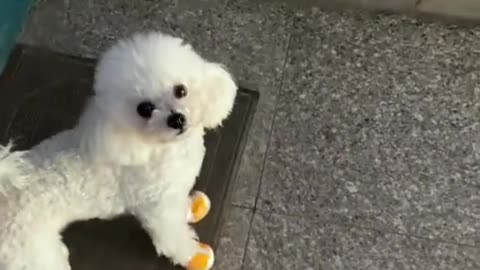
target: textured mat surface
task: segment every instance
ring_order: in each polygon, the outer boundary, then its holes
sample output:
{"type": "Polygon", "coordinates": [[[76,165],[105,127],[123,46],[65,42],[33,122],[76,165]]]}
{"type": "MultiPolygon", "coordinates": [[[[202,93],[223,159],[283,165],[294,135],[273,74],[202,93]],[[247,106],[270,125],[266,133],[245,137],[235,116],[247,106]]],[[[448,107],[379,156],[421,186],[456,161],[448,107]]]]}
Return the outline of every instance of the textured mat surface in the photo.
{"type": "MultiPolygon", "coordinates": [[[[5,70],[0,79],[0,138],[3,144],[10,138],[14,138],[22,149],[29,148],[45,138],[63,130],[74,126],[87,99],[92,93],[91,86],[95,61],[68,56],[37,48],[17,46],[12,54],[5,70]]],[[[70,250],[73,270],[174,269],[166,259],[157,257],[148,235],[143,231],[135,219],[127,215],[110,221],[93,220],[74,223],[64,231],[64,239],[70,250]]],[[[196,227],[201,239],[215,247],[224,214],[229,204],[229,198],[250,124],[258,98],[258,93],[241,88],[232,114],[221,129],[207,133],[206,138],[207,153],[196,188],[207,193],[212,201],[211,213],[196,227]]]]}

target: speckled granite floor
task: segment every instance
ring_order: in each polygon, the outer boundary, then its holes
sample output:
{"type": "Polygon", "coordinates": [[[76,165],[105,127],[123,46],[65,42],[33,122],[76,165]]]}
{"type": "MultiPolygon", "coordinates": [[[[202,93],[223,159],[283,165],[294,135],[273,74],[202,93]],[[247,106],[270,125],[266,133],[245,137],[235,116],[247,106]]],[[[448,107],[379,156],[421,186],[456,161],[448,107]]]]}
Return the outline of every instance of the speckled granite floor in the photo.
{"type": "Polygon", "coordinates": [[[261,269],[382,269],[433,269],[480,270],[480,28],[457,27],[421,21],[396,15],[373,15],[344,12],[330,12],[282,5],[275,1],[233,0],[227,2],[219,0],[176,1],[128,0],[94,1],[40,0],[22,38],[25,42],[79,55],[95,56],[114,39],[142,29],[158,29],[184,36],[209,58],[226,63],[242,83],[261,92],[259,107],[249,139],[233,201],[234,208],[223,230],[216,269],[240,270],[261,269]]]}

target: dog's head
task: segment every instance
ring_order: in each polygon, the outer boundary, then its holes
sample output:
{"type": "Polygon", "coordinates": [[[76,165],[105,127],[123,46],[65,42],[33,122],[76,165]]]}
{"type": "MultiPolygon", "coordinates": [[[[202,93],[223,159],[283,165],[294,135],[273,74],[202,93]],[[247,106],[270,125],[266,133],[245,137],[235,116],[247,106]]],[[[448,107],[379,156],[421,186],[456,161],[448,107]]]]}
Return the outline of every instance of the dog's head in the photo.
{"type": "Polygon", "coordinates": [[[129,143],[129,139],[146,144],[174,142],[189,134],[191,130],[218,127],[229,114],[232,108],[236,94],[237,87],[232,77],[221,65],[207,61],[197,54],[192,47],[181,39],[157,32],[135,34],[132,38],[119,41],[102,56],[97,66],[94,85],[95,94],[90,106],[96,115],[91,116],[101,127],[105,136],[113,140],[120,135],[124,143],[129,143]],[[104,130],[109,126],[112,130],[104,130]]]}

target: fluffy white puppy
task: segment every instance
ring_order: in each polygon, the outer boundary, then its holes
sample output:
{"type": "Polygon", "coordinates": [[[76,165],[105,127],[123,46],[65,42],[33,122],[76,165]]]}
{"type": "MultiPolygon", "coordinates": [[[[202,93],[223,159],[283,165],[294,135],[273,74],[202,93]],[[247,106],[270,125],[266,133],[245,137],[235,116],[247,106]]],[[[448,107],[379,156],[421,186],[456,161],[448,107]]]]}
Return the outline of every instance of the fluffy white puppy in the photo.
{"type": "Polygon", "coordinates": [[[0,270],[70,270],[67,249],[61,240],[61,231],[72,221],[99,218],[107,219],[123,213],[130,213],[136,216],[150,235],[158,254],[163,254],[175,263],[190,269],[210,269],[213,259],[212,250],[199,242],[193,229],[189,226],[186,212],[191,203],[189,194],[199,173],[205,152],[204,141],[204,129],[217,127],[230,114],[238,88],[230,74],[219,64],[206,61],[181,39],[156,32],[135,35],[131,38],[119,41],[102,56],[97,66],[94,84],[95,95],[91,98],[77,126],[47,139],[28,151],[13,151],[10,146],[0,147],[0,270]]]}

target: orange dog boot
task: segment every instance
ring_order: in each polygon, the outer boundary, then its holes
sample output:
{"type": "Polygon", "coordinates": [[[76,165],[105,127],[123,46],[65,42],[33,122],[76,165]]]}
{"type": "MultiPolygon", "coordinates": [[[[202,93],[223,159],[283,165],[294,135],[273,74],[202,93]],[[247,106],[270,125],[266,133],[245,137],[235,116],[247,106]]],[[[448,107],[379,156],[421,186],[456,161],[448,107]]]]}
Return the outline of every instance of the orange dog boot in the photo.
{"type": "Polygon", "coordinates": [[[208,213],[210,210],[211,204],[210,200],[206,194],[197,190],[190,195],[190,209],[188,209],[187,218],[188,222],[191,223],[196,223],[203,219],[208,213]]]}
{"type": "Polygon", "coordinates": [[[186,268],[188,270],[208,270],[212,268],[214,261],[214,254],[213,250],[209,245],[201,243],[199,243],[199,248],[197,252],[190,260],[186,268]]]}

